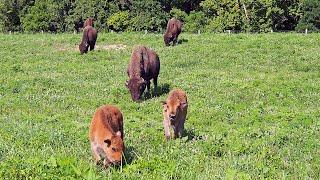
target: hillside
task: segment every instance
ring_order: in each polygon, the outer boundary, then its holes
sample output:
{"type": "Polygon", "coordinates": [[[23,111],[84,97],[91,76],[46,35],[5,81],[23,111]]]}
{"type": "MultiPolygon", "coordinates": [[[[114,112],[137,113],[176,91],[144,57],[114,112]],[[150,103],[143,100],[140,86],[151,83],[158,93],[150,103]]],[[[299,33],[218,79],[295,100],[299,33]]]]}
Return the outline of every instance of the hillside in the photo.
{"type": "Polygon", "coordinates": [[[159,178],[198,179],[233,177],[240,178],[319,178],[320,166],[320,110],[320,34],[304,34],[204,34],[200,35],[184,34],[180,36],[180,45],[173,47],[164,47],[161,34],[118,33],[98,34],[97,50],[81,56],[77,49],[81,34],[21,34],[9,35],[1,34],[0,83],[0,179],[7,178],[39,177],[52,179],[61,177],[80,178],[125,177],[151,179],[159,178]],[[89,123],[96,108],[104,104],[113,104],[118,106],[124,115],[126,155],[126,164],[121,168],[111,168],[104,170],[93,163],[88,136],[89,123]],[[159,95],[145,99],[140,103],[133,102],[125,85],[127,64],[130,59],[132,47],[137,44],[149,46],[160,55],[161,67],[159,78],[159,95]],[[175,88],[184,89],[188,95],[189,107],[186,124],[186,132],[183,138],[166,142],[163,135],[161,102],[167,97],[168,91],[175,88]]]}

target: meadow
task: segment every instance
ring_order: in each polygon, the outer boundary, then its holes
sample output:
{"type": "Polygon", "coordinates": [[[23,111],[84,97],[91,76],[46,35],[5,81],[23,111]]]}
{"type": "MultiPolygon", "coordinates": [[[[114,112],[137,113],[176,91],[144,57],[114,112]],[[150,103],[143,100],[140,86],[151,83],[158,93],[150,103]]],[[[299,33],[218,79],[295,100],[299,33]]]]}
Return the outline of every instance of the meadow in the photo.
{"type": "Polygon", "coordinates": [[[82,34],[1,34],[0,41],[0,179],[22,179],[26,178],[55,179],[138,179],[258,179],[265,178],[278,179],[282,178],[297,179],[320,178],[320,34],[271,33],[267,34],[180,34],[180,45],[172,47],[164,47],[162,34],[122,33],[100,33],[98,37],[96,50],[81,56],[77,48],[82,34]],[[103,104],[113,104],[118,106],[124,115],[125,138],[126,152],[124,166],[105,169],[95,165],[92,158],[88,136],[88,128],[95,109],[103,104]],[[159,54],[161,64],[158,93],[146,98],[140,103],[133,102],[125,85],[127,78],[126,70],[133,47],[138,44],[149,46],[159,54]],[[179,87],[187,92],[189,104],[188,113],[185,126],[186,130],[182,138],[166,142],[163,134],[161,101],[165,100],[169,91],[179,87]]]}

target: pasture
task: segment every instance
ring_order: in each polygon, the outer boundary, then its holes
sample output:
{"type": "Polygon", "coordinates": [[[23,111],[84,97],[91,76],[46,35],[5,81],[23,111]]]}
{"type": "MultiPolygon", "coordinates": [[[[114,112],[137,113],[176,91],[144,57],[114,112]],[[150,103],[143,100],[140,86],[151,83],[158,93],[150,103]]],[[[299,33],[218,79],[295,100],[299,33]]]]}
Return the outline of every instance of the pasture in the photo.
{"type": "Polygon", "coordinates": [[[182,33],[179,37],[181,44],[174,47],[164,47],[162,34],[123,33],[98,34],[97,50],[81,56],[78,47],[82,34],[18,34],[10,35],[0,34],[0,179],[42,178],[57,179],[61,178],[112,179],[126,178],[131,179],[205,179],[228,178],[232,179],[283,178],[320,178],[320,34],[305,35],[292,33],[284,34],[273,33],[267,34],[203,34],[199,35],[182,33]],[[126,154],[124,165],[120,168],[110,168],[106,170],[94,164],[88,138],[88,129],[94,110],[104,104],[118,105],[124,116],[126,154]],[[130,58],[132,47],[137,44],[144,45],[152,48],[159,54],[161,66],[158,82],[159,86],[159,94],[144,98],[141,103],[133,102],[125,85],[127,78],[126,69],[130,58]],[[163,134],[161,101],[166,100],[169,90],[180,88],[187,92],[189,104],[184,137],[166,142],[163,134]]]}

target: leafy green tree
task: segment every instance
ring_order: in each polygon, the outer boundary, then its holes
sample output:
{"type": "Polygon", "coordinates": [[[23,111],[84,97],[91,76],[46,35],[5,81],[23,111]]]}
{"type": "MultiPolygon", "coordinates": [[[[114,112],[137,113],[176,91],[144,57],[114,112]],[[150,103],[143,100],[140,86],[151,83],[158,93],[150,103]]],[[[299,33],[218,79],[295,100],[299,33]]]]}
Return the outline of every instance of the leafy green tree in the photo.
{"type": "Polygon", "coordinates": [[[302,7],[304,13],[299,22],[296,28],[296,31],[301,32],[302,32],[306,29],[307,29],[312,32],[316,32],[320,30],[320,13],[319,15],[320,9],[320,1],[316,0],[306,0],[302,7]]]}
{"type": "Polygon", "coordinates": [[[82,27],[84,22],[88,17],[92,17],[94,20],[94,26],[100,31],[107,29],[107,19],[110,14],[111,9],[116,9],[113,11],[118,11],[118,7],[114,6],[111,5],[107,0],[103,1],[99,0],[78,0],[73,2],[72,1],[71,7],[72,7],[68,16],[66,19],[67,25],[67,30],[70,31],[75,30],[79,31],[82,27]]]}
{"type": "Polygon", "coordinates": [[[186,17],[187,17],[187,13],[179,9],[175,8],[173,8],[170,12],[170,16],[173,17],[178,18],[176,19],[180,19],[179,20],[184,22],[186,17]]]}
{"type": "Polygon", "coordinates": [[[3,0],[1,1],[0,2],[0,30],[4,32],[13,31],[22,31],[23,29],[21,25],[21,21],[20,17],[24,15],[29,7],[33,5],[35,1],[27,0],[3,0]]]}
{"type": "Polygon", "coordinates": [[[170,12],[173,8],[180,9],[187,13],[188,15],[191,11],[198,10],[200,7],[200,2],[203,0],[159,0],[158,2],[161,4],[162,8],[165,12],[170,12]]]}
{"type": "Polygon", "coordinates": [[[240,5],[238,1],[236,0],[205,0],[200,3],[200,4],[205,14],[209,19],[206,28],[209,31],[214,31],[221,32],[225,30],[241,30],[243,26],[244,22],[244,18],[242,14],[240,5]]]}
{"type": "Polygon", "coordinates": [[[192,32],[195,33],[199,31],[197,30],[203,31],[204,29],[205,24],[207,23],[207,19],[202,11],[197,12],[195,11],[191,11],[189,15],[186,17],[185,22],[183,26],[183,29],[188,32],[192,32]]]}
{"type": "Polygon", "coordinates": [[[110,30],[111,29],[117,31],[124,31],[126,30],[129,23],[128,19],[129,17],[129,13],[126,11],[121,11],[117,12],[108,17],[107,23],[110,30]]]}
{"type": "Polygon", "coordinates": [[[25,31],[39,32],[40,31],[54,31],[54,32],[58,31],[62,32],[65,31],[64,14],[64,3],[58,2],[54,0],[39,0],[35,2],[34,6],[31,6],[28,10],[26,15],[21,17],[22,23],[22,25],[25,31]]]}
{"type": "Polygon", "coordinates": [[[294,30],[294,29],[297,24],[300,17],[302,13],[301,10],[302,4],[302,0],[278,0],[273,2],[272,12],[271,17],[274,31],[275,30],[294,30]]]}
{"type": "Polygon", "coordinates": [[[160,3],[156,1],[148,0],[137,0],[132,2],[132,8],[129,14],[130,14],[130,21],[129,30],[132,31],[140,31],[144,30],[153,31],[162,31],[166,26],[166,24],[169,18],[169,14],[165,12],[162,8],[160,3]]]}

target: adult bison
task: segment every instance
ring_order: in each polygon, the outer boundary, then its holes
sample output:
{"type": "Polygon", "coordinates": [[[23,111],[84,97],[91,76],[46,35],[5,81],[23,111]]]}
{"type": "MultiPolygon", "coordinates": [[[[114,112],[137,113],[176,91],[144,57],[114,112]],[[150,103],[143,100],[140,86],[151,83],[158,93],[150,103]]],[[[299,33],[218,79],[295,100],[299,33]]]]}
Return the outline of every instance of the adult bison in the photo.
{"type": "Polygon", "coordinates": [[[91,26],[86,26],[83,30],[83,34],[81,43],[79,45],[79,49],[81,54],[89,52],[88,51],[89,46],[91,52],[94,48],[96,41],[97,37],[97,33],[96,29],[91,26]]]}
{"type": "Polygon", "coordinates": [[[144,46],[137,46],[133,51],[131,56],[131,60],[129,64],[127,69],[127,73],[130,79],[126,81],[126,85],[129,90],[131,94],[131,96],[134,101],[138,101],[142,95],[147,85],[147,87],[148,93],[150,90],[150,80],[153,79],[154,85],[155,90],[157,86],[157,79],[159,74],[160,68],[160,61],[158,56],[155,51],[152,50],[144,46]]]}
{"type": "Polygon", "coordinates": [[[86,19],[84,23],[83,28],[85,28],[87,26],[92,26],[93,28],[94,24],[93,18],[90,18],[90,17],[86,19]]]}
{"type": "Polygon", "coordinates": [[[182,22],[175,18],[171,18],[168,22],[166,31],[164,35],[164,42],[166,46],[169,46],[171,41],[172,43],[173,41],[173,45],[177,43],[178,37],[181,32],[182,24],[182,22]]]}

